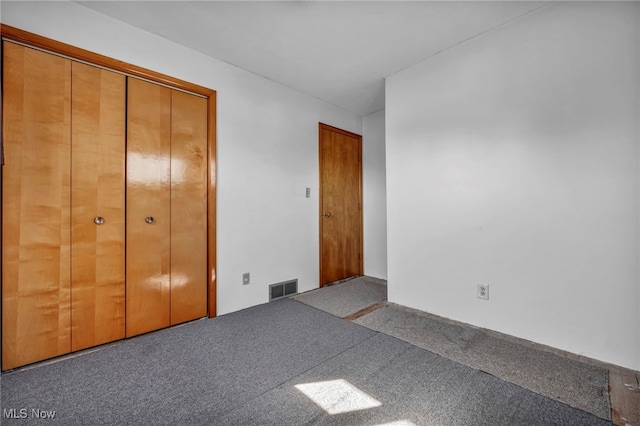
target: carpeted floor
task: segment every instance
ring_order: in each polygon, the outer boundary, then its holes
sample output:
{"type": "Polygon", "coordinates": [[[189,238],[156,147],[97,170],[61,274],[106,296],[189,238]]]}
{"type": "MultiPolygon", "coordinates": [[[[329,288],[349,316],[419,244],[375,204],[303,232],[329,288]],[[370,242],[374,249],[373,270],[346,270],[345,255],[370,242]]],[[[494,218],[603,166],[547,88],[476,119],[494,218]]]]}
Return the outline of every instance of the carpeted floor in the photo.
{"type": "MultiPolygon", "coordinates": [[[[126,340],[104,349],[35,368],[2,375],[2,408],[26,408],[30,414],[32,408],[57,411],[56,418],[63,425],[142,424],[219,424],[216,419],[223,414],[358,344],[377,333],[299,303],[285,299],[211,319],[206,319],[126,340]]],[[[20,424],[29,424],[24,420],[15,420],[20,424]]]]}
{"type": "MultiPolygon", "coordinates": [[[[267,425],[305,425],[385,425],[398,423],[408,425],[543,425],[564,424],[569,425],[608,424],[602,420],[579,410],[568,410],[567,406],[498,379],[485,373],[464,366],[384,334],[377,334],[332,359],[264,394],[220,418],[221,424],[232,425],[262,424],[267,425]],[[309,399],[295,386],[317,386],[328,382],[336,382],[353,386],[374,400],[370,407],[361,410],[354,403],[351,411],[330,414],[319,406],[309,405],[309,399]]],[[[340,394],[342,388],[337,384],[331,391],[340,394]]],[[[347,391],[342,390],[344,397],[349,398],[347,391]]]]}
{"type": "MultiPolygon", "coordinates": [[[[358,324],[395,337],[470,367],[486,372],[499,378],[606,419],[610,419],[611,409],[608,396],[608,373],[605,369],[573,360],[506,340],[479,328],[457,325],[443,321],[434,316],[393,304],[388,304],[353,321],[358,324]]],[[[343,318],[376,303],[386,300],[386,286],[383,281],[370,278],[365,276],[307,292],[295,297],[299,301],[343,318]]]]}
{"type": "Polygon", "coordinates": [[[337,316],[343,318],[353,314],[377,303],[387,300],[387,286],[380,280],[364,276],[351,279],[347,281],[327,286],[300,294],[292,297],[293,299],[337,316]]]}
{"type": "Polygon", "coordinates": [[[417,311],[390,304],[355,320],[355,322],[368,328],[388,334],[467,366],[483,371],[507,381],[606,419],[610,419],[610,408],[608,394],[608,373],[605,369],[572,360],[547,352],[524,346],[495,336],[482,329],[456,325],[437,320],[417,311]]]}
{"type": "Polygon", "coordinates": [[[371,425],[395,424],[401,425],[604,425],[610,422],[400,340],[353,323],[291,299],[284,299],[241,311],[130,339],[102,349],[53,363],[1,375],[3,424],[39,424],[43,421],[34,417],[34,410],[56,411],[54,422],[65,425],[143,425],[287,425],[320,424],[371,425]],[[7,419],[6,413],[11,414],[26,410],[26,419],[7,419]]]}

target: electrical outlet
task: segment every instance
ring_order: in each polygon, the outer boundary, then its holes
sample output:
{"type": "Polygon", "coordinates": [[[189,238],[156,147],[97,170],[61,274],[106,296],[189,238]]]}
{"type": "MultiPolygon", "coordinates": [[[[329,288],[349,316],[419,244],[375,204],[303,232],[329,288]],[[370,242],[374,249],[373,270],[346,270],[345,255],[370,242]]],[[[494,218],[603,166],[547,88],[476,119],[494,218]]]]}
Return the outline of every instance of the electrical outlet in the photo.
{"type": "Polygon", "coordinates": [[[244,273],[242,277],[243,282],[243,286],[244,285],[250,284],[250,273],[248,272],[246,273],[244,273]]]}
{"type": "Polygon", "coordinates": [[[489,300],[489,285],[487,284],[478,284],[477,287],[477,297],[481,299],[488,300],[489,300]]]}
{"type": "Polygon", "coordinates": [[[306,198],[310,198],[311,194],[311,190],[310,188],[306,188],[305,193],[306,198]]]}

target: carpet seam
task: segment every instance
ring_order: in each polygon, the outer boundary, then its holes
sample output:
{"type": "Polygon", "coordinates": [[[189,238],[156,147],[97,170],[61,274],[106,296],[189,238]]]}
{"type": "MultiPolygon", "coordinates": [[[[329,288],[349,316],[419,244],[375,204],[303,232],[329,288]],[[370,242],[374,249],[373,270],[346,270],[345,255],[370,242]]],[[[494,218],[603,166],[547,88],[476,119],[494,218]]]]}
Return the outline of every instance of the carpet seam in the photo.
{"type": "MultiPolygon", "coordinates": [[[[226,414],[240,407],[244,406],[263,395],[274,390],[297,377],[299,377],[312,370],[324,364],[363,343],[378,336],[383,333],[363,327],[375,333],[364,339],[358,341],[350,346],[318,363],[275,385],[254,396],[251,397],[239,404],[221,412],[222,413],[226,414]]],[[[299,302],[306,306],[313,307],[299,302]]],[[[321,312],[328,313],[318,309],[321,312]]]]}
{"type": "MultiPolygon", "coordinates": [[[[570,404],[562,400],[545,395],[536,390],[527,388],[517,383],[500,377],[481,369],[461,362],[426,348],[420,346],[414,343],[397,336],[386,333],[383,331],[372,328],[366,325],[354,322],[354,323],[374,332],[380,333],[399,340],[417,348],[428,352],[437,356],[445,359],[464,367],[487,374],[499,380],[510,384],[543,397],[557,402],[569,407],[583,412],[598,418],[611,422],[613,418],[612,414],[611,395],[608,374],[605,374],[605,378],[608,396],[607,401],[609,412],[609,418],[603,417],[570,404]]],[[[389,308],[388,304],[380,309],[389,308]]],[[[390,321],[385,321],[386,323],[390,321]]]]}

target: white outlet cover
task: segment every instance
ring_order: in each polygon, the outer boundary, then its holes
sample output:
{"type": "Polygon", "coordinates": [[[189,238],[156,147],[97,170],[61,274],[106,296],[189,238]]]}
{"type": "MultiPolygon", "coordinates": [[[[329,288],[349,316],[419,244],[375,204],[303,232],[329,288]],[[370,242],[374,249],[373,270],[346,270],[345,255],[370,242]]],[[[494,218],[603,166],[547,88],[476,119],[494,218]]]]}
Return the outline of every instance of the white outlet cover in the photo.
{"type": "Polygon", "coordinates": [[[489,300],[489,285],[485,284],[478,284],[477,289],[477,297],[481,299],[488,300],[489,300]]]}

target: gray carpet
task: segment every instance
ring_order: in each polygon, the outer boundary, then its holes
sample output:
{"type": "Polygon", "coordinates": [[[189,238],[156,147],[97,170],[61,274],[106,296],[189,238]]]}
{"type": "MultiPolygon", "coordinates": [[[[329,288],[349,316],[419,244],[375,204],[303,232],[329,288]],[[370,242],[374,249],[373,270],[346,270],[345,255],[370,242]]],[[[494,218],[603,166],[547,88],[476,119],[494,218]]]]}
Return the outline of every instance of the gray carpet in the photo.
{"type": "MultiPolygon", "coordinates": [[[[137,425],[142,424],[165,425],[269,425],[331,424],[376,425],[405,420],[404,424],[489,425],[605,425],[609,422],[394,338],[354,324],[292,300],[284,299],[213,319],[197,321],[183,326],[134,338],[100,350],[35,368],[2,375],[2,409],[39,409],[56,411],[55,423],[66,425],[137,425]],[[330,415],[294,385],[341,380],[378,401],[378,406],[330,415]]],[[[41,424],[41,420],[29,417],[25,419],[4,420],[3,424],[41,424]]],[[[349,406],[351,399],[333,404],[349,406]]]]}
{"type": "MultiPolygon", "coordinates": [[[[283,300],[207,320],[203,320],[124,341],[114,346],[46,366],[2,375],[2,408],[37,408],[56,411],[58,421],[63,425],[182,424],[197,424],[199,419],[215,420],[219,415],[329,359],[376,333],[325,313],[290,300],[283,300]]],[[[29,424],[23,420],[14,420],[20,424],[29,424]]]]}
{"type": "Polygon", "coordinates": [[[346,317],[380,302],[387,300],[387,288],[383,281],[364,276],[362,276],[344,282],[326,286],[291,297],[298,301],[314,307],[342,318],[346,317]]]}
{"type": "Polygon", "coordinates": [[[610,419],[610,408],[608,394],[608,374],[605,369],[571,360],[551,353],[520,345],[492,335],[481,329],[459,326],[438,321],[416,311],[393,305],[388,305],[354,321],[371,329],[391,335],[460,363],[488,373],[510,382],[606,419],[610,419]]]}
{"type": "Polygon", "coordinates": [[[293,379],[235,409],[220,418],[220,425],[380,425],[384,424],[427,425],[590,425],[610,424],[594,416],[533,393],[484,373],[467,367],[384,334],[378,334],[300,376],[293,379]],[[294,386],[337,380],[344,380],[380,403],[377,407],[334,414],[330,414],[315,404],[294,386]]]}

